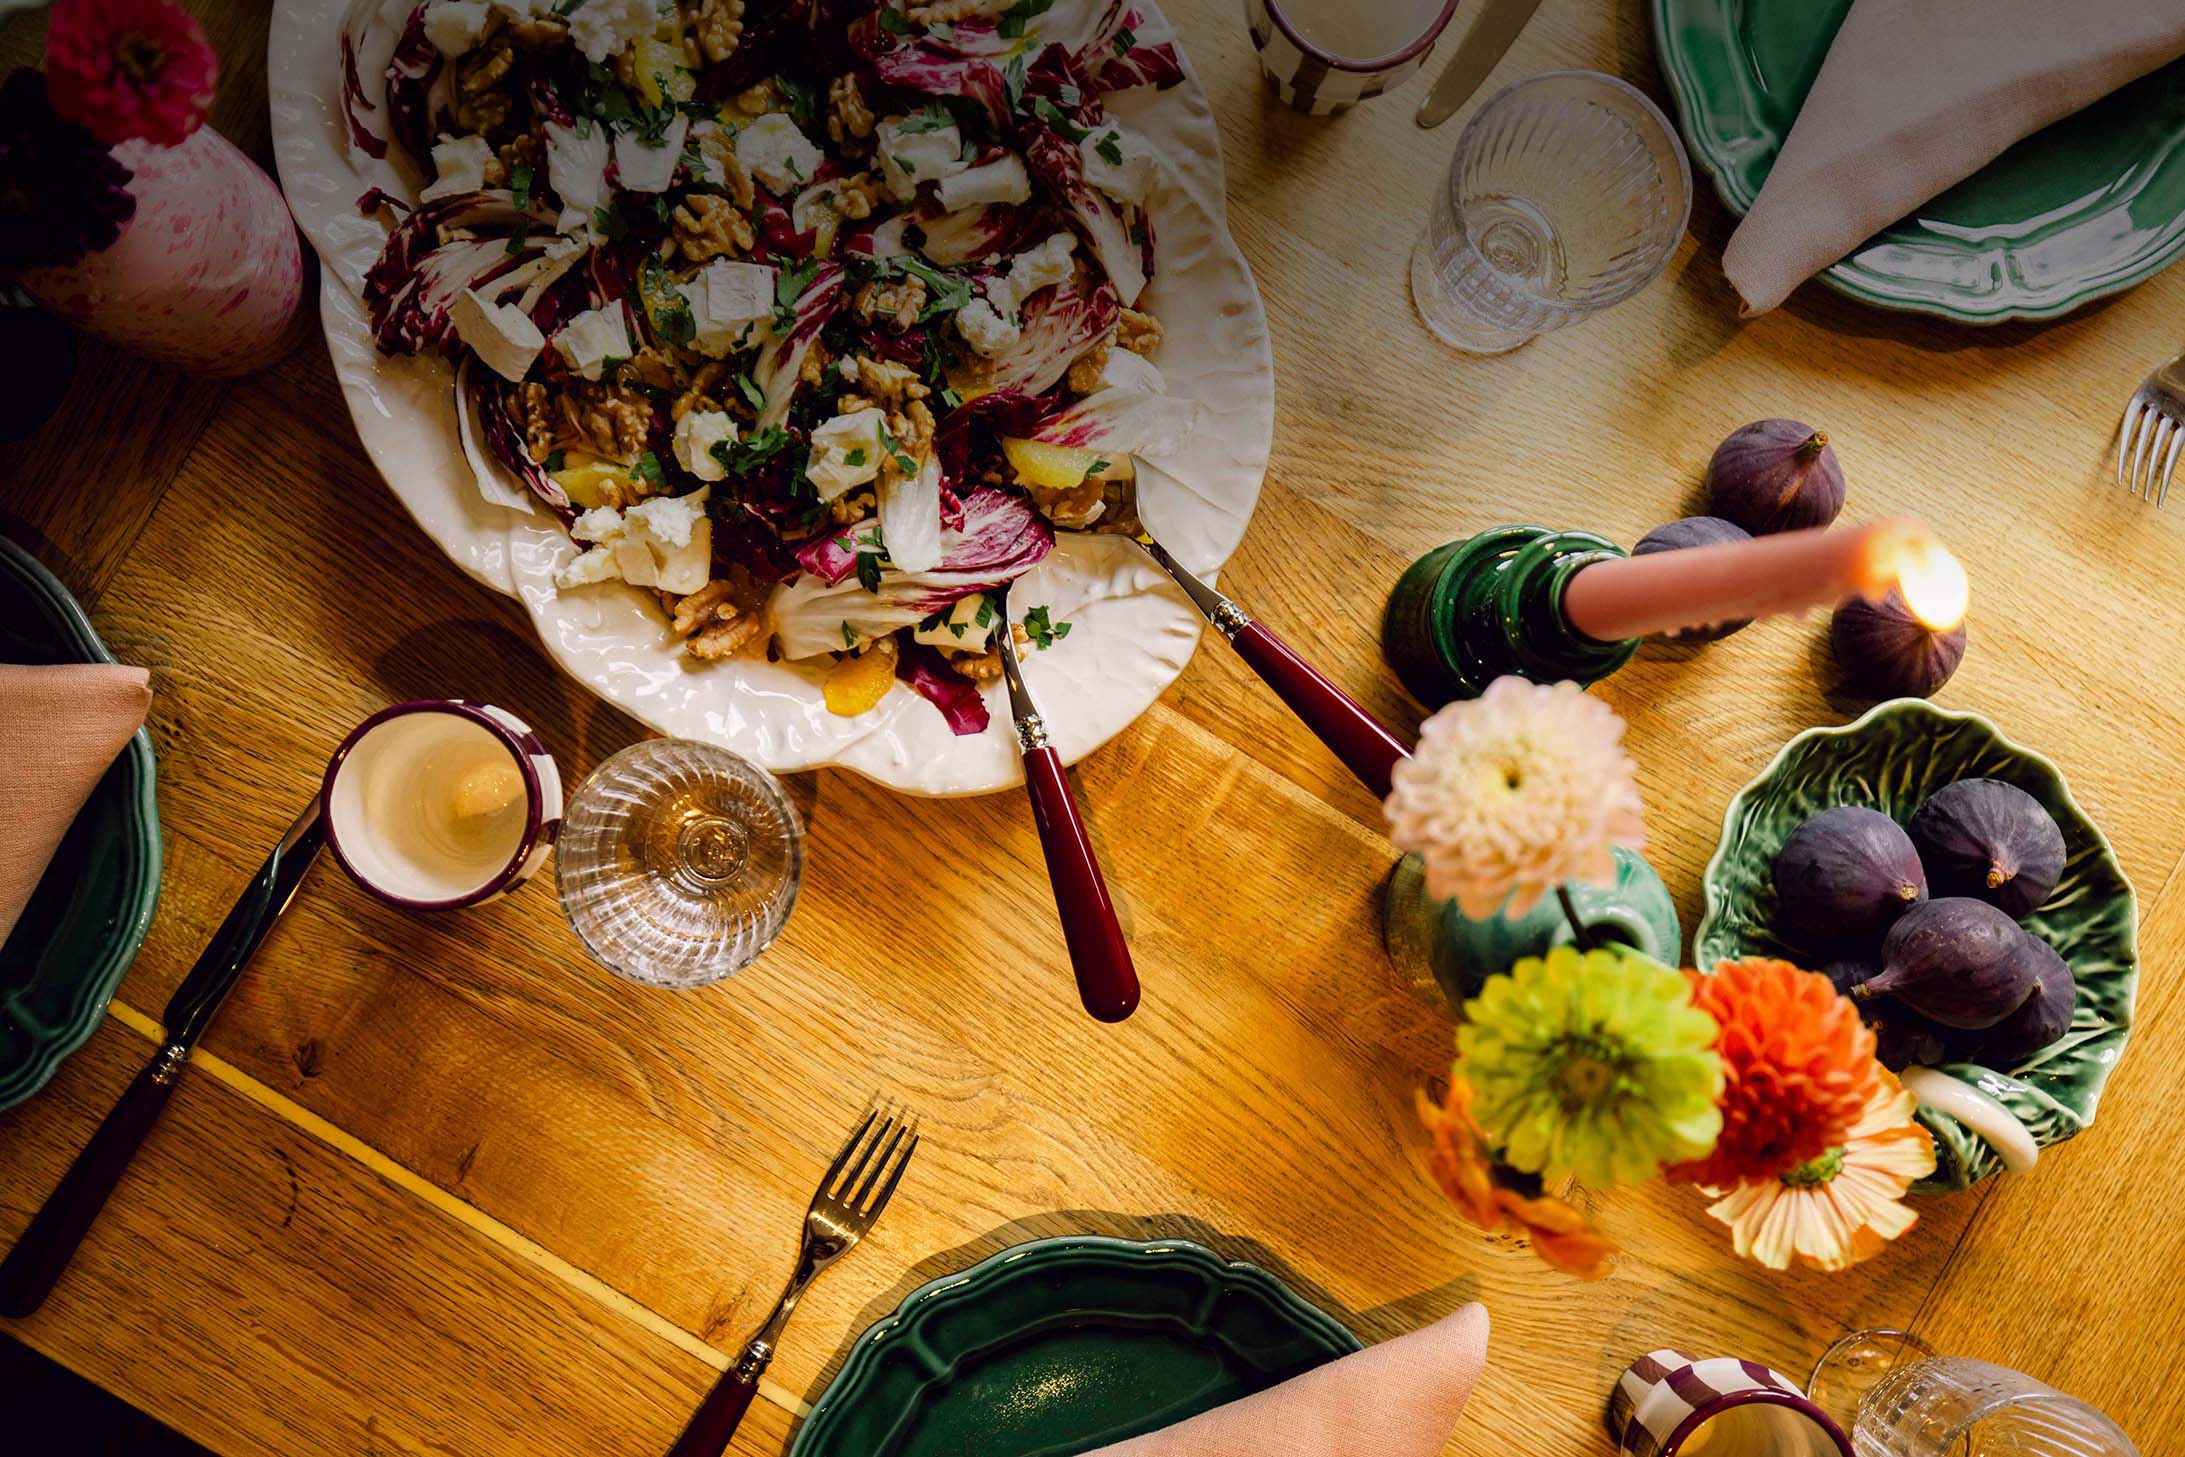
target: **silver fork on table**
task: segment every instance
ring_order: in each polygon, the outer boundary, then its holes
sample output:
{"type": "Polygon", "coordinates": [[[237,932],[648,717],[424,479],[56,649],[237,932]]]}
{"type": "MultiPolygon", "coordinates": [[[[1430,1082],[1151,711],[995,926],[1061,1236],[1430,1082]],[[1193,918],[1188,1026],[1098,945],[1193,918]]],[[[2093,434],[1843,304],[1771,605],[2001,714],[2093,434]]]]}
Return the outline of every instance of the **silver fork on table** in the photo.
{"type": "Polygon", "coordinates": [[[888,1204],[919,1141],[918,1120],[899,1105],[884,1104],[871,1108],[844,1144],[818,1186],[806,1216],[796,1268],[774,1310],[733,1367],[718,1380],[671,1449],[668,1457],[720,1457],[757,1392],[759,1377],[772,1358],[779,1337],[800,1297],[814,1278],[860,1242],[888,1204]]]}
{"type": "Polygon", "coordinates": [[[2151,373],[2130,398],[2118,440],[2117,479],[2129,492],[2161,508],[2185,442],[2185,353],[2151,373]]]}

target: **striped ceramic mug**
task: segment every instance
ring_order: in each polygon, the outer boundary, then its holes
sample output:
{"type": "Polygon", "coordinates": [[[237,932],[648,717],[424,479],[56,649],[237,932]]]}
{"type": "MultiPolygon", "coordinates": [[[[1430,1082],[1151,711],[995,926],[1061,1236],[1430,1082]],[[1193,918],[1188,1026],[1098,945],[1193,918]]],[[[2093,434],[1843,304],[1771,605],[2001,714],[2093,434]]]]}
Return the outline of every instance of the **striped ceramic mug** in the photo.
{"type": "Polygon", "coordinates": [[[1282,101],[1295,110],[1316,115],[1333,114],[1397,86],[1421,69],[1456,8],[1456,0],[1287,0],[1245,0],[1248,27],[1260,64],[1282,101]]]}
{"type": "Polygon", "coordinates": [[[1696,1359],[1672,1348],[1650,1352],[1629,1365],[1610,1394],[1606,1420],[1621,1457],[1669,1457],[1705,1444],[1707,1457],[1853,1457],[1853,1449],[1840,1427],[1784,1375],[1758,1363],[1731,1358],[1696,1359]]]}

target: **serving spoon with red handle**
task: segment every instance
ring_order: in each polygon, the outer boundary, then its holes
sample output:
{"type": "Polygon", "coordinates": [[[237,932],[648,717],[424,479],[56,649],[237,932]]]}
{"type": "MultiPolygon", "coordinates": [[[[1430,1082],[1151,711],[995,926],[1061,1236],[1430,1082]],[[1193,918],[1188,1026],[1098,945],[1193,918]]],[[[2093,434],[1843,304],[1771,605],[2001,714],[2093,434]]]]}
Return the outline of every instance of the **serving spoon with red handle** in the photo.
{"type": "Polygon", "coordinates": [[[1002,662],[1027,786],[1081,1000],[1087,1012],[1102,1022],[1118,1022],[1130,1016],[1139,1003],[1140,989],[1132,958],[1116,917],[1094,849],[1065,774],[1060,754],[1050,743],[1045,723],[1023,680],[1014,634],[1005,609],[1000,633],[1002,662]]]}
{"type": "Polygon", "coordinates": [[[1392,767],[1410,752],[1392,731],[1298,655],[1289,645],[1231,600],[1184,568],[1149,534],[1142,530],[1135,540],[1180,587],[1207,620],[1229,642],[1253,672],[1269,685],[1293,712],[1378,799],[1390,794],[1392,767]]]}

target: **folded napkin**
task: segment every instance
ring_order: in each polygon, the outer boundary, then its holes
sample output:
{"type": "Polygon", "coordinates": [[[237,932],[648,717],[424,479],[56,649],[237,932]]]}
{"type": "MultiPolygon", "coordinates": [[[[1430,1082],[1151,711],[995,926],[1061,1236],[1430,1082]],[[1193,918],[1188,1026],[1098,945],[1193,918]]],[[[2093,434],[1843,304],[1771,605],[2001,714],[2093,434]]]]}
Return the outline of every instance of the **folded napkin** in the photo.
{"type": "Polygon", "coordinates": [[[145,669],[103,664],[36,666],[0,664],[0,803],[7,807],[0,821],[0,942],[13,928],[70,824],[108,767],[145,718],[151,698],[145,669]]]}
{"type": "Polygon", "coordinates": [[[1832,265],[1883,229],[1990,162],[2015,142],[2185,54],[2185,0],[1855,0],[1754,206],[1728,244],[1723,265],[1749,316],[1775,309],[1803,280],[1832,265]]]}
{"type": "Polygon", "coordinates": [[[1476,1302],[1437,1323],[1316,1368],[1275,1387],[1165,1429],[1098,1450],[1092,1457],[1440,1457],[1485,1364],[1489,1324],[1486,1308],[1476,1302]]]}

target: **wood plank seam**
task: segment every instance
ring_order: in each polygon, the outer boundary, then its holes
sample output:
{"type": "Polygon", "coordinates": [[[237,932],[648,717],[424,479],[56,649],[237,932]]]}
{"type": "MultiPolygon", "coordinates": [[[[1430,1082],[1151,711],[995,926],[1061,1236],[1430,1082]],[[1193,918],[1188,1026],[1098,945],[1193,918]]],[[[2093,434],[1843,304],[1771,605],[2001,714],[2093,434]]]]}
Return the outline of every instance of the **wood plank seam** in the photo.
{"type": "MultiPolygon", "coordinates": [[[[199,1050],[189,1064],[455,1222],[580,1293],[609,1312],[669,1342],[718,1371],[727,1371],[733,1358],[647,1306],[505,1224],[213,1054],[199,1050]]],[[[155,1045],[164,1040],[161,1022],[116,998],[107,1009],[113,1020],[155,1045]]],[[[809,1404],[771,1379],[761,1378],[758,1394],[799,1420],[809,1414],[809,1404]]]]}

